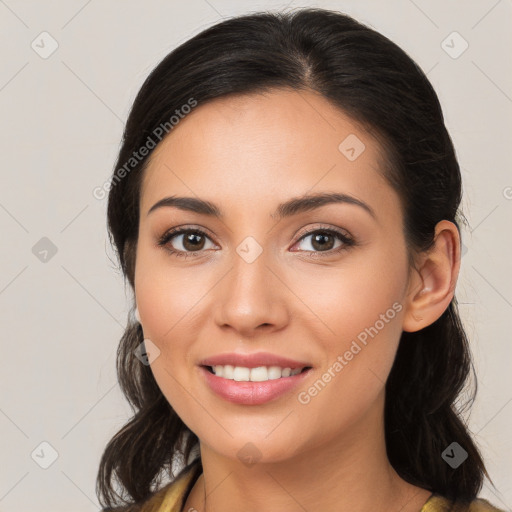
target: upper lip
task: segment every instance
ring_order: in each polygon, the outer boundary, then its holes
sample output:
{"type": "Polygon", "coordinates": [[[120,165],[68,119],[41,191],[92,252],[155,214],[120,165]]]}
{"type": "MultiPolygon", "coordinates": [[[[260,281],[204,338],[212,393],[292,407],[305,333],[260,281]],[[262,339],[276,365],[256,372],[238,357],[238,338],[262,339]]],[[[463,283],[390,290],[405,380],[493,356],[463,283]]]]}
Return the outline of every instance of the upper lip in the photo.
{"type": "Polygon", "coordinates": [[[230,353],[219,354],[209,357],[201,361],[199,364],[203,366],[228,365],[252,368],[263,366],[278,366],[282,368],[302,368],[312,366],[308,363],[294,360],[282,356],[265,352],[259,352],[250,354],[230,353]]]}

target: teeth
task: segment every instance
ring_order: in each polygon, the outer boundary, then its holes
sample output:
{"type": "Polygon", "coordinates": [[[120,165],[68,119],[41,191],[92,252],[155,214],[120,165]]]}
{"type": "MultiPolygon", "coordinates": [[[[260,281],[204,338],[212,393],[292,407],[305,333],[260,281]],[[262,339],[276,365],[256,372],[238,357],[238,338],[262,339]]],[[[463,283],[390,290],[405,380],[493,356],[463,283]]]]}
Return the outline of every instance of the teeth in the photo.
{"type": "Polygon", "coordinates": [[[212,367],[212,369],[216,376],[222,377],[228,379],[238,381],[246,381],[259,382],[291,376],[299,374],[303,368],[297,368],[292,370],[291,368],[283,368],[275,366],[267,367],[263,366],[254,368],[251,368],[228,365],[216,365],[212,367]]]}

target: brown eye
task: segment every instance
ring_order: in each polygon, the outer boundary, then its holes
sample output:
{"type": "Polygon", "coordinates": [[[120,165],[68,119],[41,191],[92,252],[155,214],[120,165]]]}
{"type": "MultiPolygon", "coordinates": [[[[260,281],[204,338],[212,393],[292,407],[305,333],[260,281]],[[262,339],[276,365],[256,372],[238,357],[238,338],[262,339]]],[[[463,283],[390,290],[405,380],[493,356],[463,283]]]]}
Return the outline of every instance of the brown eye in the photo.
{"type": "Polygon", "coordinates": [[[320,232],[312,235],[312,240],[311,244],[313,248],[319,251],[332,249],[334,244],[336,240],[334,236],[328,233],[320,232]]]}
{"type": "Polygon", "coordinates": [[[355,243],[353,239],[339,232],[332,229],[316,229],[318,230],[308,232],[300,238],[299,243],[309,238],[311,238],[310,244],[303,244],[307,246],[301,249],[314,254],[315,252],[333,254],[346,249],[350,246],[354,245],[355,243]],[[336,240],[340,241],[339,245],[335,247],[336,240]]]}
{"type": "Polygon", "coordinates": [[[189,253],[199,252],[205,249],[205,245],[209,238],[203,231],[196,229],[191,229],[180,228],[171,230],[164,234],[159,241],[157,245],[166,247],[171,253],[176,253],[176,255],[185,255],[189,253]]]}
{"type": "Polygon", "coordinates": [[[205,244],[204,236],[196,233],[189,233],[187,234],[183,234],[182,242],[183,246],[186,250],[201,250],[205,244]]]}

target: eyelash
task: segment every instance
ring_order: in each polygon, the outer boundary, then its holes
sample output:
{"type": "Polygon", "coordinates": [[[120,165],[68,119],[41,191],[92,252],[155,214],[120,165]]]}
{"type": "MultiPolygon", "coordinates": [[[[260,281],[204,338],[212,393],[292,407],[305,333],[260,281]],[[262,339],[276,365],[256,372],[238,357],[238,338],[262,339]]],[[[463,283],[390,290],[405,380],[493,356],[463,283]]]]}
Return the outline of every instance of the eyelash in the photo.
{"type": "MultiPolygon", "coordinates": [[[[340,247],[326,251],[297,251],[300,252],[305,252],[313,259],[326,256],[332,256],[347,250],[351,247],[356,245],[355,240],[343,233],[332,228],[320,227],[302,234],[296,243],[300,242],[307,237],[318,233],[332,235],[343,243],[340,247]]],[[[203,251],[183,251],[170,248],[166,246],[175,236],[186,233],[192,233],[211,238],[203,230],[196,228],[182,227],[172,229],[163,234],[158,241],[158,246],[164,248],[174,256],[187,258],[190,256],[198,256],[203,251]]]]}

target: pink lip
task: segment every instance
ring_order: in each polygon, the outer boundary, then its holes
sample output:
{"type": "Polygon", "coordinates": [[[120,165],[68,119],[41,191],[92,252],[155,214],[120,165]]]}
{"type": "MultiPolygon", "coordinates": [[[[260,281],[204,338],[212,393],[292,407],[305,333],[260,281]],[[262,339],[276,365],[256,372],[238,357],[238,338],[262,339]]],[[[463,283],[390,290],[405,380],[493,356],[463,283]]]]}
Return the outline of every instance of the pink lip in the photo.
{"type": "Polygon", "coordinates": [[[249,368],[255,368],[261,366],[278,366],[282,368],[303,368],[307,366],[312,366],[310,363],[297,361],[274,354],[263,352],[259,352],[251,354],[243,354],[231,353],[219,354],[205,359],[199,363],[202,366],[228,365],[237,366],[241,366],[249,368]]]}
{"type": "Polygon", "coordinates": [[[304,381],[312,370],[310,369],[296,375],[262,382],[240,381],[236,381],[217,376],[211,373],[205,366],[201,366],[199,369],[202,376],[211,390],[226,400],[233,403],[245,405],[259,405],[275,399],[294,388],[304,381]]]}

